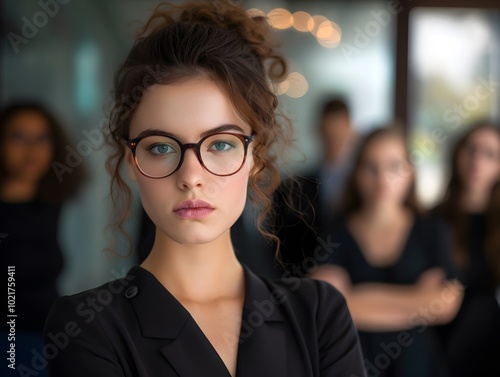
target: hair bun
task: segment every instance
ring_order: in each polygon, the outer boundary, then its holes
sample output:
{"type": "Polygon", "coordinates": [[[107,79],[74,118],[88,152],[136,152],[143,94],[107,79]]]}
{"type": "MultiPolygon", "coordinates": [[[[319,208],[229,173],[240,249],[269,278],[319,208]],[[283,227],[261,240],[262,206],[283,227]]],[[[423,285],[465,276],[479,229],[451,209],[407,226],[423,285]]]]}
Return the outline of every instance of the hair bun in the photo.
{"type": "Polygon", "coordinates": [[[242,7],[230,0],[208,0],[206,1],[195,1],[180,5],[166,2],[157,6],[148,20],[139,32],[139,37],[146,37],[174,23],[184,23],[188,24],[205,23],[236,32],[241,38],[247,42],[255,53],[261,60],[271,81],[280,81],[286,77],[287,66],[284,58],[275,52],[277,45],[274,39],[272,30],[266,17],[262,16],[250,16],[242,7]]]}

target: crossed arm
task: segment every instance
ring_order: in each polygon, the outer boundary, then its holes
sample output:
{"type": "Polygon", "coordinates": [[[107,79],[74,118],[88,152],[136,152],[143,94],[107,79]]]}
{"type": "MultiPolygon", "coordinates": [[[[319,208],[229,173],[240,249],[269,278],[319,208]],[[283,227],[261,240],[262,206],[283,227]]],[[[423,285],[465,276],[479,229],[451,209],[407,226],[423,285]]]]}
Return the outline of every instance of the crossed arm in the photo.
{"type": "Polygon", "coordinates": [[[336,287],[345,297],[354,322],[357,328],[362,331],[397,331],[415,327],[414,318],[419,315],[424,316],[426,321],[429,325],[443,324],[452,320],[458,311],[463,297],[463,289],[459,282],[445,280],[443,270],[435,268],[424,272],[415,284],[407,285],[376,283],[368,283],[352,284],[349,274],[344,268],[334,265],[323,265],[311,274],[311,278],[325,281],[336,287]]]}

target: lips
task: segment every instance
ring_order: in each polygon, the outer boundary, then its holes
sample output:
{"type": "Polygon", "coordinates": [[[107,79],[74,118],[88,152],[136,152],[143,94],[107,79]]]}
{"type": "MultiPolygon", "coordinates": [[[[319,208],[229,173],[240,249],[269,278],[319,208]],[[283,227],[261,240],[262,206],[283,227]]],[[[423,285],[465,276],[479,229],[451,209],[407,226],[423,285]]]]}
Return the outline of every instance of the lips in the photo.
{"type": "Polygon", "coordinates": [[[184,219],[198,219],[206,217],[215,210],[210,203],[197,199],[199,200],[188,200],[181,203],[174,208],[174,213],[180,217],[184,219]]]}

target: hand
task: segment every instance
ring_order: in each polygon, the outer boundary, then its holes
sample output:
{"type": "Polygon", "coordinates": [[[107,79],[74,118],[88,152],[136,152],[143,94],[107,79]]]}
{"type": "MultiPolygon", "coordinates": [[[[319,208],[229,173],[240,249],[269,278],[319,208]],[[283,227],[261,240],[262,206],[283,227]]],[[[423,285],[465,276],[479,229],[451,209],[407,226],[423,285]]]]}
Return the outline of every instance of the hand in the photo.
{"type": "Polygon", "coordinates": [[[417,284],[422,288],[435,288],[442,287],[445,280],[445,274],[442,268],[431,268],[422,273],[418,279],[417,284]]]}

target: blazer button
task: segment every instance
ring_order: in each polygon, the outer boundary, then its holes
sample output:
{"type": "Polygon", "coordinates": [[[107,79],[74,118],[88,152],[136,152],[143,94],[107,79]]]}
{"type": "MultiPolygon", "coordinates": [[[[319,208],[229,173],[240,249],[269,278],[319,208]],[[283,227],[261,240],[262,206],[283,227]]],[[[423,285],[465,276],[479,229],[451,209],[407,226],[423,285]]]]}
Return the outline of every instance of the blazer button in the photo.
{"type": "Polygon", "coordinates": [[[137,295],[138,291],[138,287],[136,286],[132,286],[128,288],[127,289],[125,292],[125,297],[129,299],[135,297],[137,295]]]}

